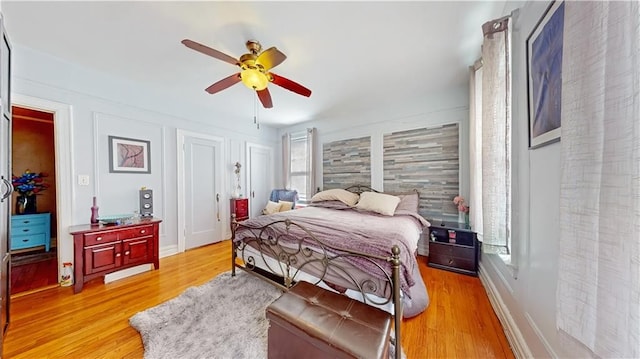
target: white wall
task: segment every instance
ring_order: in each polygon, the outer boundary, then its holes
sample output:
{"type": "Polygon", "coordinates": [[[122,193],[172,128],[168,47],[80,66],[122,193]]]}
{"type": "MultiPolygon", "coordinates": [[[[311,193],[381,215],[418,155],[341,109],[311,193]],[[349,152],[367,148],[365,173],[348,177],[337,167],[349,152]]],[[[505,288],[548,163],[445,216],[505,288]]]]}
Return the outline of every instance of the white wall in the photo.
{"type": "Polygon", "coordinates": [[[513,22],[513,118],[514,126],[513,157],[513,250],[512,259],[515,267],[507,267],[499,256],[482,254],[481,269],[483,279],[489,282],[487,286],[496,288],[499,301],[505,305],[502,309],[515,325],[528,353],[534,357],[567,357],[572,355],[563,350],[555,323],[557,272],[557,251],[559,236],[560,142],[532,150],[528,149],[527,87],[526,74],[526,39],[548,6],[548,2],[529,1],[521,7],[513,22]]]}
{"type": "MultiPolygon", "coordinates": [[[[71,105],[72,138],[59,140],[72,142],[73,181],[71,193],[57,193],[61,197],[72,199],[71,224],[85,224],[89,222],[93,195],[97,196],[100,215],[131,213],[138,208],[138,191],[143,185],[154,190],[154,215],[162,219],[160,245],[160,253],[173,254],[177,248],[177,177],[176,128],[225,138],[226,164],[224,178],[226,193],[222,194],[222,203],[227,203],[233,184],[233,164],[237,161],[243,162],[245,143],[250,142],[273,147],[279,142],[276,130],[267,126],[256,129],[251,119],[238,119],[224,118],[209,109],[200,108],[190,103],[177,103],[171,98],[150,88],[75,65],[13,43],[13,84],[12,93],[71,105]],[[121,174],[109,173],[107,135],[151,140],[151,174],[121,174]],[[89,175],[91,179],[89,186],[79,186],[76,181],[78,174],[89,175]]],[[[73,261],[73,244],[67,228],[58,228],[58,243],[61,261],[73,261]]],[[[228,207],[223,205],[224,211],[222,216],[228,225],[228,207]]]]}
{"type": "Polygon", "coordinates": [[[399,131],[429,127],[443,124],[458,123],[460,127],[460,193],[468,198],[469,188],[469,159],[468,136],[469,132],[468,119],[468,85],[443,90],[428,97],[408,98],[402,103],[394,103],[372,104],[370,111],[357,114],[347,114],[329,119],[318,119],[288,127],[280,130],[280,134],[287,132],[295,132],[307,128],[316,127],[318,131],[317,152],[316,161],[317,169],[316,184],[321,187],[322,183],[322,144],[339,140],[369,136],[371,137],[371,186],[378,190],[383,190],[383,135],[399,131]]]}

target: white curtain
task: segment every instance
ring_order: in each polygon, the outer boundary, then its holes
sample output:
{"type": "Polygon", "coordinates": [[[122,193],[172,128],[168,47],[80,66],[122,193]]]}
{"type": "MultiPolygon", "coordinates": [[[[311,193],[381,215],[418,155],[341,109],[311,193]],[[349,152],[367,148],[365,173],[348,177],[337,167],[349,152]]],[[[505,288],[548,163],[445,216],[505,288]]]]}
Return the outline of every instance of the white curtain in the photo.
{"type": "Polygon", "coordinates": [[[316,128],[307,128],[307,175],[307,195],[309,200],[316,192],[316,170],[315,161],[316,153],[315,149],[316,145],[316,140],[317,132],[316,128]]]}
{"type": "Polygon", "coordinates": [[[482,48],[483,73],[482,78],[482,173],[483,251],[490,253],[507,253],[507,245],[510,237],[511,199],[511,97],[510,16],[484,23],[483,28],[484,38],[482,48]]]}
{"type": "Polygon", "coordinates": [[[472,228],[477,234],[479,240],[483,240],[482,200],[482,97],[482,67],[480,60],[470,67],[470,109],[469,114],[470,126],[469,135],[470,141],[469,145],[470,171],[470,187],[469,210],[470,221],[472,228]]]}
{"type": "Polygon", "coordinates": [[[640,80],[640,8],[638,2],[567,2],[565,10],[562,103],[562,162],[557,300],[557,325],[568,345],[577,344],[566,350],[578,356],[622,358],[640,358],[640,80]]]}
{"type": "Polygon", "coordinates": [[[291,183],[291,155],[290,151],[291,143],[291,136],[288,132],[282,135],[282,167],[283,189],[290,189],[291,183]]]}

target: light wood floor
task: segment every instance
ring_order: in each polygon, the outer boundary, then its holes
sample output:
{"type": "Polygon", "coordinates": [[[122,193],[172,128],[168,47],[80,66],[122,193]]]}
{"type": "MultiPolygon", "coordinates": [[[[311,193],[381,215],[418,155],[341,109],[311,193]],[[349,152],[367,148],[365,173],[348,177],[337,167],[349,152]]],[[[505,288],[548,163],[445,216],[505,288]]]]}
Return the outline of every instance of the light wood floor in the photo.
{"type": "MultiPolygon", "coordinates": [[[[87,283],[81,293],[74,295],[71,287],[60,287],[15,298],[11,302],[11,322],[4,344],[3,358],[140,358],[144,355],[139,333],[128,325],[128,319],[136,313],[177,296],[190,286],[203,284],[222,272],[230,269],[229,240],[161,259],[161,268],[104,285],[100,279],[87,283]]],[[[486,294],[478,278],[435,269],[426,266],[426,258],[420,256],[420,269],[430,294],[431,302],[427,310],[418,316],[403,322],[403,347],[409,359],[418,358],[514,358],[502,328],[490,305],[486,294]]]]}

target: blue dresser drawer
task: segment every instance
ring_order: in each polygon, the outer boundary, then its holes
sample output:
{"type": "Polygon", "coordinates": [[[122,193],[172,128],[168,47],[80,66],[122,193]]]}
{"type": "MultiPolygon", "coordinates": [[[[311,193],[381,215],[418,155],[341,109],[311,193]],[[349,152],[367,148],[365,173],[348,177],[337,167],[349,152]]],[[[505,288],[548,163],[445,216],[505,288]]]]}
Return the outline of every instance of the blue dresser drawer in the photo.
{"type": "Polygon", "coordinates": [[[35,215],[38,217],[31,217],[34,215],[20,215],[18,216],[12,216],[12,227],[15,228],[21,227],[34,228],[39,227],[44,228],[44,226],[49,224],[48,216],[35,215]]]}
{"type": "Polygon", "coordinates": [[[46,251],[50,251],[50,243],[51,239],[50,232],[50,213],[38,213],[40,214],[18,215],[11,216],[11,250],[30,248],[40,246],[44,246],[46,251]]]}
{"type": "Polygon", "coordinates": [[[38,233],[40,234],[28,235],[12,235],[11,246],[12,250],[28,248],[44,245],[46,246],[46,241],[47,239],[45,233],[38,233]]]}

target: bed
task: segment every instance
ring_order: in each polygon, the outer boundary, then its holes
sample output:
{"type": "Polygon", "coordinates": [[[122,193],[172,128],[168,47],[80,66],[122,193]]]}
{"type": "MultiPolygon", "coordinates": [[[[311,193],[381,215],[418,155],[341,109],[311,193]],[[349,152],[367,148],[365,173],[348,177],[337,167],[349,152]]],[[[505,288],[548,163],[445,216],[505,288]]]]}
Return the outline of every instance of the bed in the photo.
{"type": "Polygon", "coordinates": [[[320,192],[314,196],[310,205],[305,208],[255,217],[245,221],[232,223],[232,275],[237,268],[269,279],[275,284],[286,290],[298,281],[303,280],[347,295],[370,305],[382,308],[394,315],[394,326],[396,342],[400,341],[400,325],[402,317],[413,317],[426,309],[429,301],[427,291],[420,275],[416,258],[417,242],[423,230],[428,230],[429,223],[417,213],[418,191],[394,195],[381,193],[364,186],[354,186],[343,190],[331,190],[320,192]]]}

